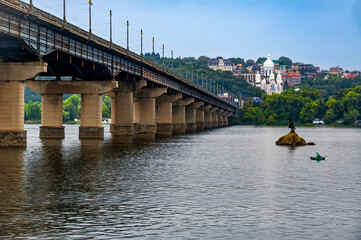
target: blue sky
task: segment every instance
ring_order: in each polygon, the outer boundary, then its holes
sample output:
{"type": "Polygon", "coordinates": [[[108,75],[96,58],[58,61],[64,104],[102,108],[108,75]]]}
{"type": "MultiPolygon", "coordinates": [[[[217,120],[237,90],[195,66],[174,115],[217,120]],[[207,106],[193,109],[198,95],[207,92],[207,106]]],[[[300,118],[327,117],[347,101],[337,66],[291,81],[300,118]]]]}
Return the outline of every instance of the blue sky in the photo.
{"type": "MultiPolygon", "coordinates": [[[[175,55],[183,57],[205,55],[211,57],[241,57],[247,59],[256,59],[261,56],[266,56],[269,52],[274,60],[282,56],[290,57],[293,61],[312,63],[324,69],[334,66],[339,66],[351,70],[356,69],[361,70],[361,0],[233,0],[93,0],[93,33],[109,40],[109,9],[113,10],[113,41],[125,47],[126,41],[126,21],[130,20],[130,49],[135,52],[140,53],[140,29],[144,30],[144,52],[152,52],[152,37],[155,37],[156,52],[161,52],[162,44],[165,44],[166,56],[170,56],[170,51],[173,50],[175,55]]],[[[67,17],[68,21],[88,30],[88,0],[67,0],[67,17]]],[[[35,6],[58,16],[62,16],[62,0],[33,0],[35,6]]]]}

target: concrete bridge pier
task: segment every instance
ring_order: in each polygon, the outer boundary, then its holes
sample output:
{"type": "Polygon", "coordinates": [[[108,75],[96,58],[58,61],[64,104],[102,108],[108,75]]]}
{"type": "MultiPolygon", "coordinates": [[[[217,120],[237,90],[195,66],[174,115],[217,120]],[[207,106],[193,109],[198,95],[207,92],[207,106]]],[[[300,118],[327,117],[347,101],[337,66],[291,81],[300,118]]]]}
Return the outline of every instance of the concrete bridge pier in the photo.
{"type": "Polygon", "coordinates": [[[223,127],[223,117],[224,109],[219,109],[216,113],[218,117],[218,127],[223,127]]]}
{"type": "Polygon", "coordinates": [[[118,88],[113,92],[106,94],[111,97],[111,104],[112,108],[111,115],[112,123],[110,127],[110,132],[115,135],[122,136],[132,136],[134,132],[134,128],[133,124],[134,120],[134,109],[133,96],[134,98],[133,89],[133,83],[124,81],[120,81],[118,84],[118,88]]]}
{"type": "Polygon", "coordinates": [[[134,101],[136,102],[135,113],[136,119],[134,127],[135,131],[135,138],[138,139],[150,140],[154,140],[157,132],[156,119],[156,98],[167,92],[167,88],[143,88],[136,91],[134,95],[134,101]]]}
{"type": "Polygon", "coordinates": [[[157,135],[163,137],[168,137],[172,136],[173,132],[173,102],[174,102],[182,98],[182,94],[179,93],[175,95],[168,94],[164,94],[158,98],[156,99],[157,107],[156,115],[157,131],[157,135]]]}
{"type": "Polygon", "coordinates": [[[213,106],[209,105],[205,105],[207,106],[202,106],[202,107],[196,110],[196,130],[199,131],[204,131],[204,130],[206,126],[206,119],[205,121],[206,115],[206,111],[210,109],[213,106]]]}
{"type": "Polygon", "coordinates": [[[194,102],[196,100],[193,98],[188,98],[186,99],[180,99],[177,101],[173,103],[173,111],[172,115],[173,123],[173,134],[178,135],[187,133],[186,132],[187,127],[186,122],[186,106],[194,102]]]}
{"type": "Polygon", "coordinates": [[[212,128],[218,128],[219,127],[218,120],[218,116],[217,112],[216,112],[212,114],[212,128]]]}
{"type": "Polygon", "coordinates": [[[188,133],[192,133],[196,132],[197,127],[196,123],[197,121],[196,117],[197,109],[198,109],[204,105],[204,102],[195,102],[186,107],[186,132],[188,133]]]}
{"type": "Polygon", "coordinates": [[[65,137],[63,122],[63,94],[42,94],[42,105],[41,120],[42,124],[40,128],[40,138],[47,139],[45,138],[60,139],[64,139],[65,137]]]}
{"type": "Polygon", "coordinates": [[[213,107],[211,108],[207,111],[206,112],[205,118],[206,122],[206,129],[211,129],[215,127],[217,127],[213,124],[213,120],[215,113],[219,108],[217,107],[213,107]]]}
{"type": "Polygon", "coordinates": [[[81,125],[79,128],[79,139],[104,139],[104,127],[102,127],[102,94],[81,94],[81,125]]]}
{"type": "Polygon", "coordinates": [[[24,129],[24,86],[25,80],[33,77],[39,73],[47,71],[47,64],[42,62],[29,62],[9,63],[1,62],[0,65],[0,147],[5,146],[9,146],[22,147],[26,146],[27,140],[27,135],[24,129]]]}

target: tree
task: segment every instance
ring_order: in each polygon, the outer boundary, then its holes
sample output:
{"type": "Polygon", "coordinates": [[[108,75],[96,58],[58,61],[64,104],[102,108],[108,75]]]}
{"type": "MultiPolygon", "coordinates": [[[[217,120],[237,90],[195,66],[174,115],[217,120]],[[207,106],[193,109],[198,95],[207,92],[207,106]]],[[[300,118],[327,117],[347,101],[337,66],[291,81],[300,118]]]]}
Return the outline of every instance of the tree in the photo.
{"type": "Polygon", "coordinates": [[[292,62],[292,60],[290,58],[282,56],[282,57],[279,58],[280,62],[281,60],[282,65],[286,65],[288,69],[291,68],[292,62]]]}
{"type": "Polygon", "coordinates": [[[109,96],[105,96],[104,100],[102,104],[102,117],[105,118],[111,118],[111,98],[109,96]]]}
{"type": "Polygon", "coordinates": [[[261,57],[257,59],[256,64],[259,64],[266,61],[268,59],[264,57],[261,57]]]}
{"type": "Polygon", "coordinates": [[[41,104],[40,104],[37,102],[33,103],[31,100],[27,103],[29,104],[25,104],[25,120],[40,120],[41,118],[41,104]]]}
{"type": "Polygon", "coordinates": [[[80,115],[81,101],[80,97],[76,95],[72,95],[70,98],[66,99],[63,103],[63,109],[64,111],[69,113],[69,118],[68,120],[74,121],[75,118],[79,118],[80,115]]]}
{"type": "Polygon", "coordinates": [[[360,115],[359,111],[355,110],[357,109],[353,109],[348,112],[345,112],[344,117],[344,124],[351,124],[355,122],[360,115]]]}
{"type": "Polygon", "coordinates": [[[246,67],[255,65],[255,64],[254,60],[250,59],[248,59],[245,64],[246,66],[246,67]]]}

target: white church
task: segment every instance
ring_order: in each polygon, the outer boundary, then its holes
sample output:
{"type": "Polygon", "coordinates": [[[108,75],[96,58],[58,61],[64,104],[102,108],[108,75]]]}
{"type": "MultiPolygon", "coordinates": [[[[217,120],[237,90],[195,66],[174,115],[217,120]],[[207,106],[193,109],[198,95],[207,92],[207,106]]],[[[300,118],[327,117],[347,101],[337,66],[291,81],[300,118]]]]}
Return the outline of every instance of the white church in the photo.
{"type": "Polygon", "coordinates": [[[280,72],[277,73],[277,77],[275,77],[275,65],[273,61],[271,59],[269,54],[268,53],[268,58],[263,64],[263,74],[262,76],[260,72],[257,72],[256,77],[256,86],[260,88],[270,95],[274,93],[282,93],[283,91],[283,83],[282,76],[280,72]]]}

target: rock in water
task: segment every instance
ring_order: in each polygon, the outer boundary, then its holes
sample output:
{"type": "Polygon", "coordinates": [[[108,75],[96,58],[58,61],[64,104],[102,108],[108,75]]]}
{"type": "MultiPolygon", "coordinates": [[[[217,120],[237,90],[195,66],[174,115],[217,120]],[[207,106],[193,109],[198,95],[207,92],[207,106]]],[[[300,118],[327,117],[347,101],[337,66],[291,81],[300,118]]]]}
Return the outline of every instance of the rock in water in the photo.
{"type": "Polygon", "coordinates": [[[288,134],[282,137],[277,141],[276,140],[276,145],[290,145],[303,146],[307,145],[306,141],[303,138],[299,137],[297,133],[288,133],[288,134]]]}

